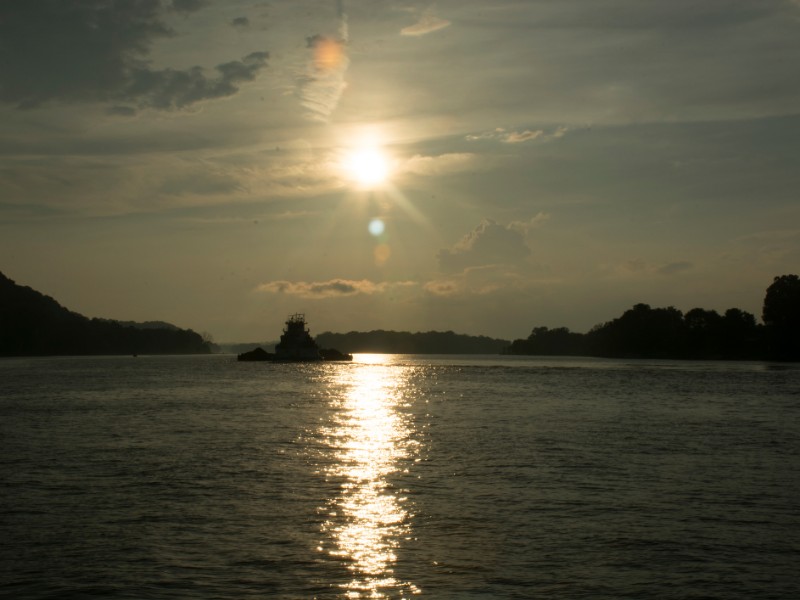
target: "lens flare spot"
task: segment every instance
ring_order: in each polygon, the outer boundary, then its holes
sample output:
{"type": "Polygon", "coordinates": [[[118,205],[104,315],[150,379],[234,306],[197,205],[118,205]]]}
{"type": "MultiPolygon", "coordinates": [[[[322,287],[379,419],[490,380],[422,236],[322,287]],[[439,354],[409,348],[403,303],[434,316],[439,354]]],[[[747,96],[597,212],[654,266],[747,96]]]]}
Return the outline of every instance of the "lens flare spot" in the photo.
{"type": "Polygon", "coordinates": [[[384,222],[380,219],[375,218],[371,220],[368,226],[368,229],[371,235],[377,237],[383,234],[385,230],[385,226],[384,222]]]}
{"type": "Polygon", "coordinates": [[[386,263],[389,259],[391,255],[391,251],[390,247],[386,244],[379,244],[374,250],[374,257],[376,265],[381,266],[386,263]]]}
{"type": "Polygon", "coordinates": [[[313,55],[315,68],[319,71],[324,72],[328,72],[342,67],[346,60],[346,54],[344,45],[341,41],[324,37],[317,37],[313,39],[313,55]]]}

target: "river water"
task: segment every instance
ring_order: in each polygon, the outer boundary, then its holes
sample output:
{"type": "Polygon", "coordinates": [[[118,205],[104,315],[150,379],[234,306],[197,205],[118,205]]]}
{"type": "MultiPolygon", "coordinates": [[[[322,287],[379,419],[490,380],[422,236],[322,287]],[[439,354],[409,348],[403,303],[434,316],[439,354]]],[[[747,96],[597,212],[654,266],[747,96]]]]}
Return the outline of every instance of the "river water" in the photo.
{"type": "Polygon", "coordinates": [[[357,355],[354,363],[302,364],[237,363],[233,356],[0,359],[0,597],[13,598],[239,599],[244,598],[661,598],[800,598],[800,365],[499,357],[357,355]]]}

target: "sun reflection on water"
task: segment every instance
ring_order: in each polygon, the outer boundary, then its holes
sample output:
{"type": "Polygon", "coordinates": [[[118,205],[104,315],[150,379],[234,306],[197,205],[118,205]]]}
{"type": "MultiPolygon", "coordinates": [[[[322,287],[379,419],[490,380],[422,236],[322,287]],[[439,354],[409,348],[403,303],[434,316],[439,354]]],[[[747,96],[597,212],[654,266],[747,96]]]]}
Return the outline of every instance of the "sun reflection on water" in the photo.
{"type": "Polygon", "coordinates": [[[352,574],[352,580],[343,586],[347,598],[386,598],[388,593],[417,594],[421,591],[411,583],[398,580],[393,572],[402,539],[409,537],[411,516],[402,491],[391,484],[388,478],[403,469],[416,450],[408,417],[399,409],[405,403],[409,385],[404,371],[384,363],[382,355],[358,355],[358,363],[337,373],[336,383],[345,389],[333,423],[323,433],[335,454],[335,459],[325,472],[326,477],[343,480],[338,496],[329,502],[328,517],[322,528],[328,537],[319,548],[324,551],[327,542],[329,554],[343,561],[352,574]]]}

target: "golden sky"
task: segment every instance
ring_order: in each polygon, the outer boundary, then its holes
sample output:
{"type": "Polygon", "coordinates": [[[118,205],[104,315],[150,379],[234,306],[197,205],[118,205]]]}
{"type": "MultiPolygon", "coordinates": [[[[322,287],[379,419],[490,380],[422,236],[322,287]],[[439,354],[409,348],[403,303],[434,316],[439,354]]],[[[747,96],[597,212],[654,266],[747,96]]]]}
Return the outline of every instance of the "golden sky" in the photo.
{"type": "Polygon", "coordinates": [[[219,342],[274,339],[286,314],[305,311],[313,333],[370,329],[445,330],[510,338],[525,337],[534,326],[566,326],[579,332],[617,316],[636,302],[723,310],[735,306],[759,315],[765,290],[775,275],[797,272],[800,261],[799,89],[800,3],[792,0],[727,0],[652,2],[629,0],[363,2],[151,0],[127,3],[10,1],[0,6],[0,53],[9,58],[0,67],[0,271],[90,317],[164,321],[211,333],[219,342]]]}

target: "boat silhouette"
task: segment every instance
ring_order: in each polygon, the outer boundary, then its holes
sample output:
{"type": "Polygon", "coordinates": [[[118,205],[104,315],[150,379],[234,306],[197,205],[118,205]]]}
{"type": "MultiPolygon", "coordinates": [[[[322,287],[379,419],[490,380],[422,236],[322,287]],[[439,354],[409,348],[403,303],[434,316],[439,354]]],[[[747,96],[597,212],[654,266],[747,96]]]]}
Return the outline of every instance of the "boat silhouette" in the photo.
{"type": "Polygon", "coordinates": [[[274,353],[267,352],[260,347],[248,352],[237,355],[237,361],[305,362],[328,361],[352,361],[352,355],[333,349],[320,349],[308,330],[304,313],[295,313],[288,316],[280,340],[276,345],[274,353]]]}

